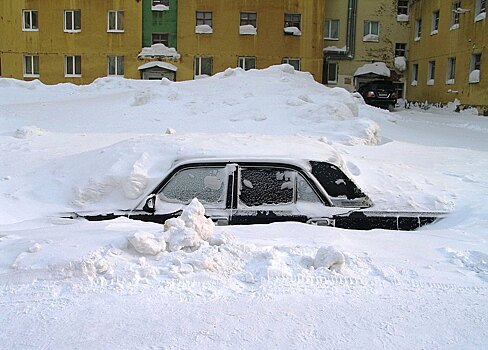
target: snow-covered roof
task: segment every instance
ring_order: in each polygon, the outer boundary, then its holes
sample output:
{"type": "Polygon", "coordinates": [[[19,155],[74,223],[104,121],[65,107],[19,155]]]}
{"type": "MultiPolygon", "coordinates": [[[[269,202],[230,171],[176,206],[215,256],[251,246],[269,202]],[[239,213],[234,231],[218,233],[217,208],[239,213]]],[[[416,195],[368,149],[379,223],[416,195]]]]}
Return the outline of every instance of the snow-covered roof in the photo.
{"type": "Polygon", "coordinates": [[[140,52],[138,56],[139,58],[152,57],[165,57],[177,59],[180,59],[181,55],[177,52],[175,48],[170,48],[165,45],[161,43],[156,43],[158,44],[154,44],[150,47],[143,47],[141,52],[140,52]]]}
{"type": "Polygon", "coordinates": [[[145,70],[145,69],[157,67],[165,69],[176,72],[177,71],[177,67],[167,62],[156,61],[152,61],[144,64],[138,67],[138,70],[145,70]]]}
{"type": "Polygon", "coordinates": [[[373,62],[375,63],[367,64],[363,65],[362,67],[358,68],[354,74],[354,76],[358,76],[368,74],[376,74],[382,76],[390,77],[390,70],[386,65],[384,62],[373,62]]]}

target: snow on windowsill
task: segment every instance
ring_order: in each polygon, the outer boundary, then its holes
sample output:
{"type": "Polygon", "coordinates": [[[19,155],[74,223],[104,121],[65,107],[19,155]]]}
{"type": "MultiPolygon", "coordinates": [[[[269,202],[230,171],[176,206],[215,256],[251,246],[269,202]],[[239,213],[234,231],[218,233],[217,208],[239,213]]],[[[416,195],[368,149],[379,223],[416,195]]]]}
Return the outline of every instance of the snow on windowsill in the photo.
{"type": "Polygon", "coordinates": [[[403,56],[397,56],[394,61],[395,67],[398,71],[403,72],[405,71],[407,66],[405,57],[403,56]]]}
{"type": "Polygon", "coordinates": [[[403,14],[399,14],[401,15],[397,15],[397,21],[400,22],[408,22],[409,20],[409,15],[403,14]]]}
{"type": "Polygon", "coordinates": [[[64,32],[67,33],[81,33],[81,29],[75,30],[69,30],[65,29],[64,32]]]}
{"type": "Polygon", "coordinates": [[[475,17],[474,21],[477,22],[485,19],[486,17],[486,12],[483,12],[479,14],[475,17]]]}
{"type": "Polygon", "coordinates": [[[338,41],[339,39],[340,38],[325,37],[324,36],[324,40],[333,41],[338,41]]]}
{"type": "Polygon", "coordinates": [[[195,33],[200,34],[212,34],[213,32],[213,28],[208,25],[197,25],[195,28],[195,33]]]}
{"type": "Polygon", "coordinates": [[[420,41],[421,38],[418,36],[414,38],[415,43],[416,42],[420,41]]]}
{"type": "Polygon", "coordinates": [[[65,78],[80,78],[83,76],[80,74],[73,74],[71,75],[65,74],[65,78]]]}
{"type": "Polygon", "coordinates": [[[370,34],[363,36],[363,42],[379,42],[379,36],[374,34],[370,34]]]}
{"type": "Polygon", "coordinates": [[[411,83],[411,86],[417,86],[418,85],[418,81],[417,80],[413,80],[411,83]]]}
{"type": "Polygon", "coordinates": [[[26,78],[38,78],[41,76],[38,74],[24,74],[23,77],[26,78]]]}
{"type": "Polygon", "coordinates": [[[436,29],[437,30],[432,30],[430,34],[432,36],[433,35],[437,35],[438,34],[438,30],[436,29]]]}
{"type": "Polygon", "coordinates": [[[169,11],[169,6],[163,5],[164,4],[161,4],[157,5],[153,5],[152,7],[152,11],[169,11]]]}
{"type": "Polygon", "coordinates": [[[158,44],[154,44],[150,47],[143,47],[141,52],[139,53],[138,58],[146,58],[159,57],[172,58],[177,60],[180,59],[181,55],[177,52],[175,48],[170,48],[161,43],[156,43],[158,44]]]}
{"type": "Polygon", "coordinates": [[[200,75],[195,75],[194,77],[195,81],[197,79],[204,79],[210,77],[210,75],[202,74],[200,75]]]}
{"type": "Polygon", "coordinates": [[[457,24],[453,24],[450,28],[450,32],[451,31],[459,29],[459,23],[455,23],[457,24]]]}
{"type": "Polygon", "coordinates": [[[239,28],[239,34],[244,35],[256,35],[257,33],[257,27],[256,29],[253,25],[249,24],[250,25],[241,25],[239,28]]]}
{"type": "Polygon", "coordinates": [[[430,79],[427,81],[427,85],[429,86],[433,86],[435,82],[435,80],[434,79],[430,79]]]}
{"type": "Polygon", "coordinates": [[[480,70],[472,70],[469,76],[469,82],[470,84],[479,83],[480,81],[480,70]]]}
{"type": "Polygon", "coordinates": [[[339,48],[335,46],[327,46],[329,47],[325,47],[323,51],[330,52],[345,53],[347,51],[347,47],[345,46],[339,48]]]}
{"type": "Polygon", "coordinates": [[[299,28],[295,27],[285,27],[284,30],[285,33],[288,34],[292,34],[294,36],[301,36],[302,33],[301,32],[299,28]]]}
{"type": "Polygon", "coordinates": [[[455,83],[455,79],[450,79],[446,80],[446,85],[453,85],[455,83]]]}

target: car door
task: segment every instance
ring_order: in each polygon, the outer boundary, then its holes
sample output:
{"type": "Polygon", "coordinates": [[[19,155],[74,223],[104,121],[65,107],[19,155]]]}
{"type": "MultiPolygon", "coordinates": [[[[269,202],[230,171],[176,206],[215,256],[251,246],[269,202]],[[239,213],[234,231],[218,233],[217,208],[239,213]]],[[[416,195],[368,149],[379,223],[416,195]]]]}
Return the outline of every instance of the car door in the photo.
{"type": "Polygon", "coordinates": [[[239,166],[238,175],[235,180],[237,184],[237,192],[230,220],[232,224],[265,224],[275,222],[292,221],[307,222],[311,217],[309,208],[301,211],[299,203],[304,202],[313,203],[322,209],[326,207],[321,199],[304,178],[296,170],[280,165],[265,164],[261,165],[246,164],[239,166]]]}

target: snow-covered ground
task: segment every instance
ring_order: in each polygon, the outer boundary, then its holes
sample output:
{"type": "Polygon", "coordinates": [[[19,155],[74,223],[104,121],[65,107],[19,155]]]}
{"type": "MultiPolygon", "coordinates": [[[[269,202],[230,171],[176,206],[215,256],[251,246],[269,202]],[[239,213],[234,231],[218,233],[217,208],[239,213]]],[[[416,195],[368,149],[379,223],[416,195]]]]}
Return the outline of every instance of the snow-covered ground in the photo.
{"type": "Polygon", "coordinates": [[[341,89],[326,89],[305,73],[295,72],[287,65],[256,71],[228,70],[210,78],[178,83],[103,78],[85,87],[63,84],[52,86],[0,78],[0,330],[0,349],[189,349],[193,348],[356,349],[479,349],[488,348],[488,120],[470,111],[454,114],[453,109],[401,110],[391,113],[363,105],[361,99],[341,89]],[[256,152],[256,142],[267,139],[266,154],[289,148],[291,154],[312,152],[308,145],[324,142],[337,150],[354,179],[380,208],[452,211],[447,219],[413,232],[346,230],[293,223],[266,225],[215,227],[204,218],[197,202],[191,205],[184,216],[164,226],[121,218],[112,221],[90,222],[58,218],[58,212],[117,207],[125,209],[142,199],[157,178],[168,172],[168,160],[183,155],[203,155],[224,148],[228,151],[233,140],[244,146],[234,152],[256,152]]]}

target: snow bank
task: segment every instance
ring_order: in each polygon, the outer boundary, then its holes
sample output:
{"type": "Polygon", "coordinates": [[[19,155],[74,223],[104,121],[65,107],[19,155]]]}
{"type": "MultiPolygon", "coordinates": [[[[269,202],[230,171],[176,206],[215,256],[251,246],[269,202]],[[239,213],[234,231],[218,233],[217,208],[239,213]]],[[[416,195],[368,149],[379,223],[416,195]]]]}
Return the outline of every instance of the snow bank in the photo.
{"type": "Polygon", "coordinates": [[[34,126],[26,126],[20,128],[16,130],[13,136],[16,138],[23,139],[32,137],[36,136],[40,136],[44,134],[44,130],[38,127],[34,126]]]}

